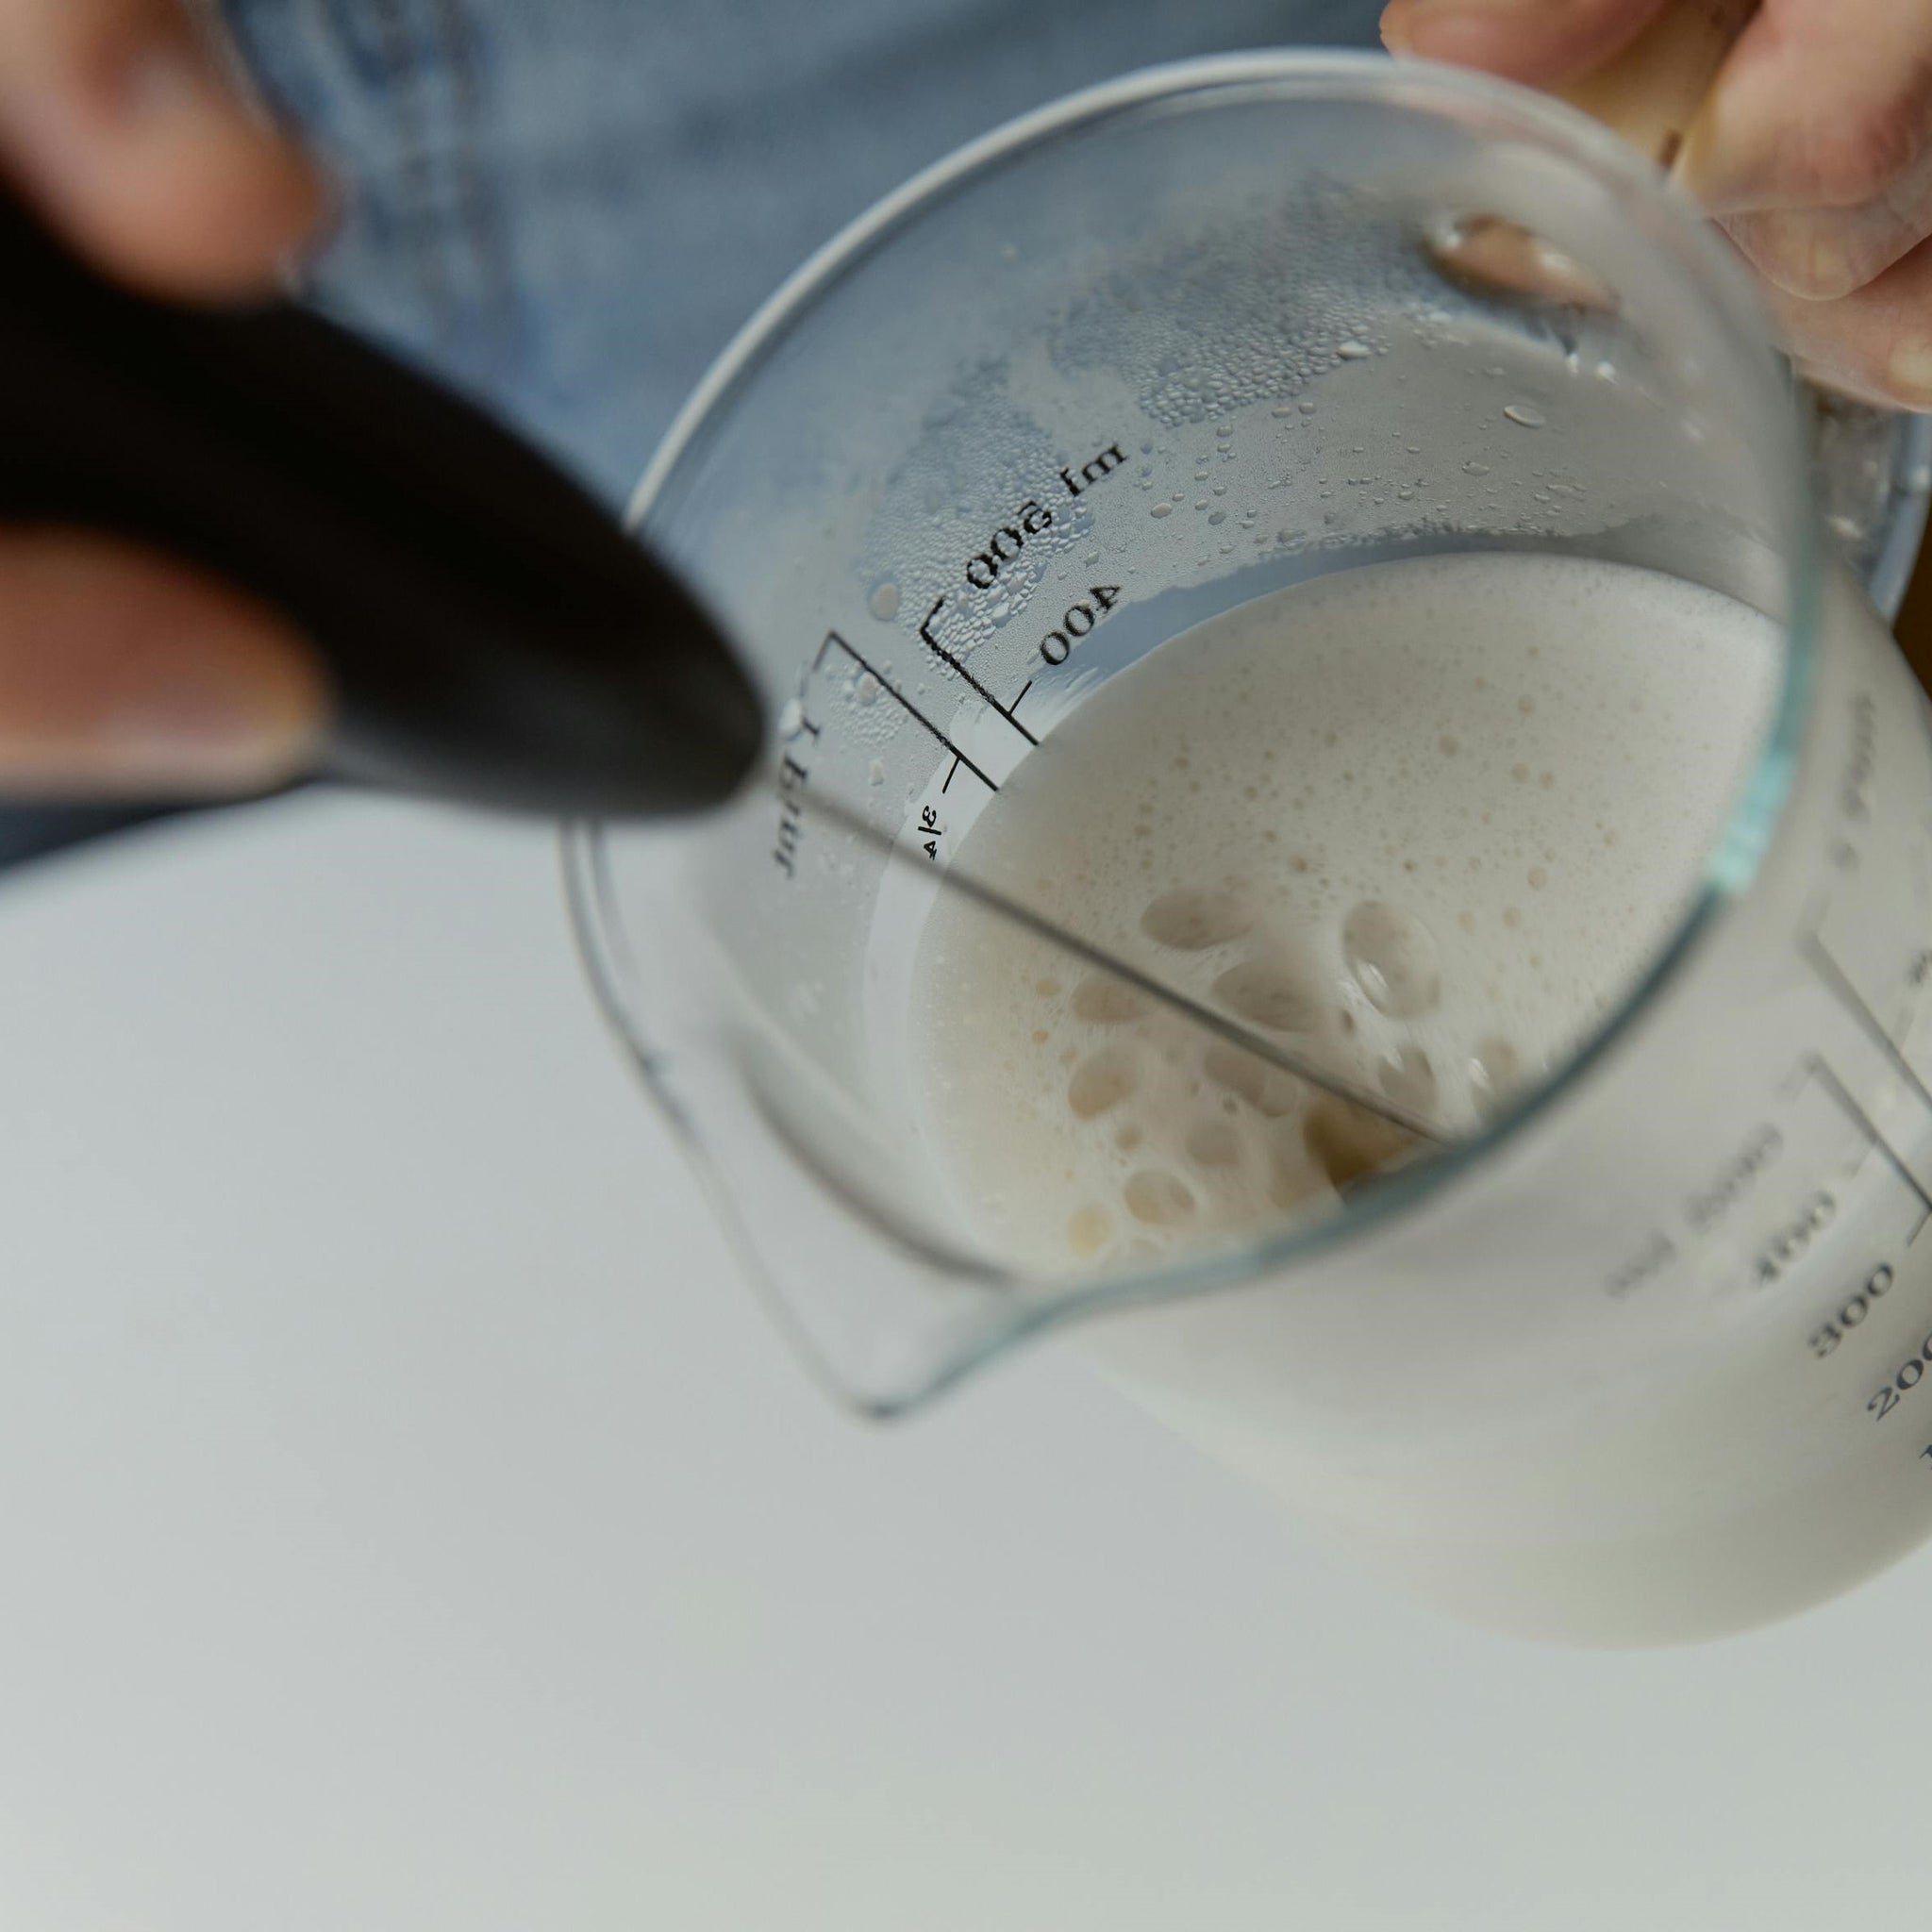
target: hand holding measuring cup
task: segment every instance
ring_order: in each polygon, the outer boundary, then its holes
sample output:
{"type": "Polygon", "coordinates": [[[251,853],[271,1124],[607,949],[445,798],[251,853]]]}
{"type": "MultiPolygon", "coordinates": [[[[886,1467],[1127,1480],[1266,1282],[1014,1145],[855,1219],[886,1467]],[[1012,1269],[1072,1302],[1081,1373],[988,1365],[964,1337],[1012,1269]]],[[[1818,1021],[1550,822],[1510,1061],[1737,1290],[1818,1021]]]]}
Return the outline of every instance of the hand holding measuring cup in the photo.
{"type": "MultiPolygon", "coordinates": [[[[1932,409],[1932,9],[1917,0],[1766,0],[1745,23],[1717,75],[1677,173],[1757,272],[1800,371],[1820,383],[1891,408],[1932,409]]],[[[1663,0],[1392,0],[1382,18],[1383,38],[1393,51],[1466,65],[1541,88],[1562,89],[1617,57],[1668,9],[1663,0]]]]}
{"type": "MultiPolygon", "coordinates": [[[[325,710],[325,680],[294,627],[264,605],[176,559],[82,530],[0,527],[0,788],[17,793],[256,790],[289,774],[305,759],[325,710]]],[[[0,171],[74,246],[125,283],[184,301],[220,302],[273,293],[281,263],[313,231],[325,203],[320,177],[299,153],[246,110],[175,0],[0,0],[0,171]]]]}

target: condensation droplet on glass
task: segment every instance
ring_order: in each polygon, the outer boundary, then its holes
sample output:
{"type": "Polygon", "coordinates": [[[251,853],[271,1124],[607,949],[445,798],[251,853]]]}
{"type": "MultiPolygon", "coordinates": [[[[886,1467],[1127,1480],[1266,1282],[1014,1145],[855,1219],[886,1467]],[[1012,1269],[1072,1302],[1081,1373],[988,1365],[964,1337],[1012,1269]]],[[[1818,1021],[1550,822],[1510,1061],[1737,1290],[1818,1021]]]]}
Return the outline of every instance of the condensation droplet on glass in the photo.
{"type": "Polygon", "coordinates": [[[869,769],[869,782],[874,787],[883,785],[886,777],[886,769],[882,759],[875,758],[871,761],[869,769]]]}
{"type": "Polygon", "coordinates": [[[889,622],[896,616],[900,601],[900,593],[896,583],[889,580],[878,585],[872,593],[869,602],[872,614],[881,622],[889,622]]]}
{"type": "Polygon", "coordinates": [[[869,708],[875,704],[880,694],[880,682],[872,673],[866,672],[861,675],[853,687],[853,696],[859,706],[869,708]]]}
{"type": "Polygon", "coordinates": [[[1297,406],[1299,413],[1303,415],[1311,415],[1316,412],[1317,405],[1313,399],[1303,399],[1297,406]]]}
{"type": "Polygon", "coordinates": [[[795,737],[803,727],[804,720],[803,705],[797,697],[792,697],[785,702],[778,714],[776,722],[776,729],[780,738],[788,741],[795,737]]]}
{"type": "Polygon", "coordinates": [[[1172,514],[1173,507],[1171,502],[1164,501],[1152,507],[1149,514],[1155,518],[1164,518],[1172,514]]]}
{"type": "Polygon", "coordinates": [[[1505,406],[1502,413],[1507,420],[1520,426],[1533,429],[1544,426],[1547,419],[1542,411],[1532,404],[1518,402],[1513,402],[1505,406]]]}
{"type": "Polygon", "coordinates": [[[1374,353],[1369,345],[1352,338],[1337,345],[1336,354],[1341,359],[1357,360],[1368,358],[1374,353]]]}
{"type": "Polygon", "coordinates": [[[1491,466],[1474,459],[1464,461],[1462,468],[1465,473],[1474,475],[1486,475],[1491,474],[1491,466]]]}

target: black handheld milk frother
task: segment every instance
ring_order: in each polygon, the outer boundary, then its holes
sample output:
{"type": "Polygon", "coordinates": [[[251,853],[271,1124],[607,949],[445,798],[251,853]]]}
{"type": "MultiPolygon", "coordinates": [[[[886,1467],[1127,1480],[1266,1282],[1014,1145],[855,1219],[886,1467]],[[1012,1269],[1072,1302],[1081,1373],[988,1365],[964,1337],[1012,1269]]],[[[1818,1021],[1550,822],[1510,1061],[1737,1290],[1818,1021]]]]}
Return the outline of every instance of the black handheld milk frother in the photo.
{"type": "MultiPolygon", "coordinates": [[[[0,520],[94,527],[155,544],[211,569],[287,612],[324,658],[335,690],[336,713],[317,775],[379,788],[557,815],[640,816],[687,811],[722,801],[749,772],[761,742],[761,712],[752,685],[701,606],[603,507],[531,447],[458,397],[325,320],[280,301],[231,312],[175,307],[118,288],[75,259],[15,202],[0,193],[0,520]]],[[[47,847],[147,814],[125,806],[59,813],[47,847]]]]}

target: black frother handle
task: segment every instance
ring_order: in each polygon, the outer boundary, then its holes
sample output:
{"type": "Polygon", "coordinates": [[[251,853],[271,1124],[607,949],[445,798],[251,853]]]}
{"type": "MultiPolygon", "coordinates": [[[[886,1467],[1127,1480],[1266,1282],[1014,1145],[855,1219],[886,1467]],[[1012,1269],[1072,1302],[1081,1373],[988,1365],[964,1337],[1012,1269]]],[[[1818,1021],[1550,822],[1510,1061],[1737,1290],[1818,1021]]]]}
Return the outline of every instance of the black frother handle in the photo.
{"type": "MultiPolygon", "coordinates": [[[[651,815],[693,810],[724,800],[754,762],[763,728],[755,690],[704,610],[595,500],[524,442],[467,404],[331,324],[282,303],[237,312],[177,308],[124,291],[79,264],[14,203],[0,193],[0,520],[94,526],[155,543],[217,571],[281,608],[317,645],[335,680],[339,710],[322,775],[456,800],[563,815],[651,815]]],[[[78,832],[128,819],[118,807],[64,815],[78,832]]]]}

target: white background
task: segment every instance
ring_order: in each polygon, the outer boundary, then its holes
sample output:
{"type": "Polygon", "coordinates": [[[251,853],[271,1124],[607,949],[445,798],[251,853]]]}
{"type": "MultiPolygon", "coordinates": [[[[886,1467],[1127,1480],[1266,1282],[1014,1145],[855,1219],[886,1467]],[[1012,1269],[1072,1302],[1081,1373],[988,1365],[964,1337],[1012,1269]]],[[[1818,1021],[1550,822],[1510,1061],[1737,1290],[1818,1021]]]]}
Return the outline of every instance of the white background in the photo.
{"type": "Polygon", "coordinates": [[[547,833],[397,806],[308,800],[151,834],[0,883],[0,1921],[7,1932],[982,1932],[1403,1928],[1401,1932],[1825,1932],[1932,1922],[1932,1558],[1786,1627],[1693,1652],[1600,1656],[1538,1650],[1462,1631],[1398,1603],[1050,1351],[996,1373],[917,1424],[871,1431],[828,1409],[769,1331],[580,989],[547,833]]]}

